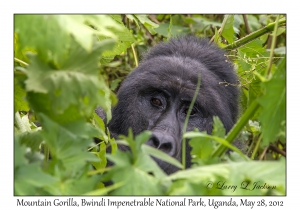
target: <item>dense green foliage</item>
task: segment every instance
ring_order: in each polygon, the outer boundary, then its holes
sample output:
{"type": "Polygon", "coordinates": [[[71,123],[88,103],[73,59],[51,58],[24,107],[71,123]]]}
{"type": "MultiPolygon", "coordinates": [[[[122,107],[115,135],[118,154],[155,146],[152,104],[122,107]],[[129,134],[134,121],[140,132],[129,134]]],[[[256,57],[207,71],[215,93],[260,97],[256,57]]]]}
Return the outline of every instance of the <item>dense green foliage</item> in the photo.
{"type": "Polygon", "coordinates": [[[15,15],[14,48],[14,123],[14,195],[212,195],[286,195],[285,175],[286,171],[286,71],[285,46],[286,36],[285,25],[286,21],[284,15],[161,15],[15,15]],[[183,139],[190,138],[194,166],[190,169],[184,170],[184,164],[153,148],[143,144],[151,134],[147,131],[135,137],[129,131],[129,136],[120,136],[119,140],[111,138],[109,131],[102,120],[93,112],[97,106],[101,106],[107,114],[109,121],[111,117],[111,108],[118,101],[114,92],[129,72],[135,68],[142,53],[149,47],[170,37],[192,33],[200,37],[207,37],[228,51],[228,60],[232,60],[240,80],[236,85],[221,81],[219,85],[233,85],[241,87],[241,111],[239,120],[227,135],[219,118],[214,118],[214,127],[212,135],[197,131],[184,133],[183,139]],[[160,169],[150,155],[162,159],[183,169],[169,176],[160,169]],[[131,148],[131,152],[117,150],[117,144],[126,144],[131,148]],[[244,147],[240,150],[231,144],[237,138],[244,147]],[[114,167],[106,168],[107,158],[115,163],[114,167]],[[236,190],[226,190],[225,185],[238,185],[236,190]],[[114,185],[105,188],[103,182],[114,181],[114,185]],[[102,141],[97,145],[93,142],[95,136],[102,141]],[[225,153],[228,147],[234,151],[229,155],[225,153]],[[107,146],[111,147],[111,154],[106,154],[107,146]],[[264,187],[252,189],[255,183],[264,187]]]}

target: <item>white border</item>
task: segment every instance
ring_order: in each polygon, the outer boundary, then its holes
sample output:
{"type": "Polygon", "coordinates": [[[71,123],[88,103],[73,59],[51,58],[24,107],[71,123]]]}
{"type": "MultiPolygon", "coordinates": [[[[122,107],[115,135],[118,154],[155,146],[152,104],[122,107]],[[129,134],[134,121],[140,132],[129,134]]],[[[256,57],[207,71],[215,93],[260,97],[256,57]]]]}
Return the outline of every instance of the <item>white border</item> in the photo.
{"type": "MultiPolygon", "coordinates": [[[[1,70],[1,85],[0,89],[1,93],[1,148],[0,156],[1,170],[0,186],[1,196],[0,203],[1,209],[8,209],[16,207],[16,199],[21,197],[13,197],[13,46],[13,14],[18,13],[107,13],[143,13],[147,14],[166,13],[172,14],[177,13],[185,14],[194,13],[202,14],[203,13],[235,13],[254,13],[258,14],[287,13],[287,130],[287,158],[288,162],[287,167],[287,197],[249,197],[249,199],[259,201],[261,198],[268,199],[284,200],[284,208],[294,207],[295,208],[299,199],[299,183],[297,179],[299,176],[299,163],[297,153],[299,154],[299,109],[300,105],[299,100],[299,84],[300,79],[299,70],[299,35],[298,31],[299,25],[299,12],[297,11],[298,5],[293,1],[289,2],[274,0],[263,1],[259,0],[251,0],[242,1],[238,0],[230,1],[192,1],[188,0],[182,1],[162,1],[155,0],[144,2],[139,0],[131,1],[88,1],[79,2],[71,1],[59,1],[55,0],[38,2],[30,0],[24,1],[2,1],[0,8],[1,13],[0,24],[1,28],[0,37],[1,48],[0,52],[1,70]]],[[[127,200],[132,197],[114,197],[120,200],[127,200]]],[[[216,199],[225,200],[230,197],[216,197],[216,199]]],[[[132,209],[132,207],[122,207],[122,209],[132,209]]],[[[165,207],[169,209],[175,209],[178,207],[165,207]]],[[[218,207],[222,209],[230,209],[226,207],[218,207]]],[[[73,207],[64,207],[64,209],[70,209],[73,207]]],[[[206,199],[215,197],[203,197],[206,199]]],[[[65,199],[68,197],[57,197],[65,199]]],[[[56,197],[51,197],[50,201],[56,197]]],[[[239,199],[239,197],[234,197],[234,199],[239,199]]]]}

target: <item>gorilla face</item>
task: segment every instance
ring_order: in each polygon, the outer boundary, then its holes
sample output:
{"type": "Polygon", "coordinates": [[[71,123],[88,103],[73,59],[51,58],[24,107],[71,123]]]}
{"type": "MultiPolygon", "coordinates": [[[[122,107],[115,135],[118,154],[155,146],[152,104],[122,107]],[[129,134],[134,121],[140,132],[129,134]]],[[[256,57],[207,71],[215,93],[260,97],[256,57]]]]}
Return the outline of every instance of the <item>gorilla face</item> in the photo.
{"type": "MultiPolygon", "coordinates": [[[[127,134],[130,127],[135,135],[145,130],[151,130],[152,136],[146,143],[160,150],[181,161],[181,147],[182,143],[183,127],[189,107],[196,90],[199,71],[201,76],[201,81],[200,90],[190,116],[187,128],[187,132],[196,128],[201,131],[207,131],[209,134],[212,130],[212,120],[213,116],[218,116],[223,123],[226,130],[229,131],[234,124],[238,111],[238,89],[233,86],[228,86],[220,85],[219,82],[236,83],[236,76],[232,67],[226,60],[224,52],[214,45],[209,44],[207,40],[197,38],[193,36],[187,36],[177,39],[173,39],[169,42],[160,44],[154,47],[145,55],[142,63],[126,79],[122,84],[117,94],[119,101],[117,105],[112,112],[112,119],[108,125],[111,132],[116,135],[127,134]]],[[[162,169],[169,174],[175,172],[177,168],[160,160],[156,160],[162,169]]],[[[187,144],[187,161],[186,166],[190,167],[191,163],[190,154],[190,148],[187,144]]]]}

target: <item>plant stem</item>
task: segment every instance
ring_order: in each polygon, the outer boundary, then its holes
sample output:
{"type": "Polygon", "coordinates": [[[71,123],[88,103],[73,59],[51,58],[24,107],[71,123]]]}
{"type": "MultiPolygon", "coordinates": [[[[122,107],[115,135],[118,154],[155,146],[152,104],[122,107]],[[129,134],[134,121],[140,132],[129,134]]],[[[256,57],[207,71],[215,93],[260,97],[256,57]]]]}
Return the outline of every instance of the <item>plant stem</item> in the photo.
{"type": "MultiPolygon", "coordinates": [[[[277,22],[272,22],[274,23],[269,24],[263,28],[252,33],[247,36],[236,41],[231,44],[230,44],[223,48],[225,50],[233,50],[238,48],[259,37],[265,34],[274,30],[276,23],[277,22]]],[[[284,26],[286,22],[286,20],[285,18],[278,21],[278,26],[284,26]]]]}
{"type": "Polygon", "coordinates": [[[132,43],[131,46],[133,53],[136,67],[138,67],[138,61],[137,57],[134,46],[132,43]]]}
{"type": "MultiPolygon", "coordinates": [[[[186,131],[190,115],[192,110],[198,94],[200,89],[201,77],[200,73],[199,71],[198,78],[196,89],[193,98],[189,107],[188,111],[184,124],[183,131],[183,135],[186,131]]],[[[182,161],[183,169],[187,168],[186,167],[186,138],[183,138],[182,143],[182,161]]]]}
{"type": "MultiPolygon", "coordinates": [[[[225,26],[228,19],[229,19],[230,15],[225,15],[224,19],[223,19],[221,27],[218,31],[218,34],[221,35],[225,26]]],[[[215,37],[215,35],[211,38],[210,43],[212,43],[215,37]]]]}
{"type": "MultiPolygon", "coordinates": [[[[245,125],[247,124],[249,119],[253,116],[260,106],[259,105],[257,101],[258,100],[254,100],[246,111],[234,126],[230,131],[226,137],[225,139],[230,143],[232,143],[236,138],[245,125]]],[[[220,145],[213,154],[212,157],[219,157],[225,152],[227,148],[224,145],[220,145]]]]}
{"type": "Polygon", "coordinates": [[[272,67],[273,60],[274,56],[274,51],[276,44],[276,40],[278,28],[279,16],[278,14],[277,16],[274,29],[272,37],[272,42],[270,52],[270,57],[267,70],[265,75],[266,77],[270,74],[272,67]]]}
{"type": "Polygon", "coordinates": [[[27,66],[30,65],[25,62],[19,59],[14,57],[14,60],[17,62],[26,66],[27,66]]]}
{"type": "Polygon", "coordinates": [[[256,142],[255,147],[251,156],[251,158],[253,161],[255,157],[259,147],[262,139],[262,135],[259,135],[259,137],[257,141],[256,142]]]}

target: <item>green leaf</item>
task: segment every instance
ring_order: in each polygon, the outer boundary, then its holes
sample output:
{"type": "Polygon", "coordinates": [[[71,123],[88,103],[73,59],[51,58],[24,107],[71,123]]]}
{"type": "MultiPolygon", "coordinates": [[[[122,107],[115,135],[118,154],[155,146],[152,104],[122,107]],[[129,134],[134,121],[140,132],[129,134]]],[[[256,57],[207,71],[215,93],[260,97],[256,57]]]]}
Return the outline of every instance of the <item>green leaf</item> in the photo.
{"type": "Polygon", "coordinates": [[[112,170],[109,171],[109,176],[114,183],[122,182],[123,184],[121,187],[113,191],[111,195],[162,195],[162,190],[158,179],[148,173],[152,171],[150,165],[151,161],[150,156],[146,163],[144,158],[142,161],[143,157],[144,156],[140,156],[137,163],[133,164],[131,157],[129,152],[123,152],[117,151],[115,155],[108,155],[108,158],[115,163],[115,165],[112,170]],[[148,168],[145,171],[145,165],[148,168]],[[134,180],[134,182],[131,181],[134,180]]]}
{"type": "Polygon", "coordinates": [[[29,47],[35,49],[44,61],[54,61],[54,63],[58,64],[64,61],[69,47],[71,47],[71,34],[79,44],[88,52],[92,50],[94,35],[102,35],[102,36],[115,38],[114,32],[111,30],[121,30],[120,24],[115,21],[110,17],[106,15],[15,15],[15,32],[19,35],[20,49],[25,49],[29,47]],[[87,23],[97,28],[94,29],[86,24],[87,23]]]}
{"type": "Polygon", "coordinates": [[[135,22],[136,26],[140,29],[139,22],[138,18],[134,15],[131,15],[127,14],[126,17],[130,20],[135,22]]]}
{"type": "Polygon", "coordinates": [[[256,55],[262,56],[269,55],[265,53],[267,52],[266,51],[264,47],[261,46],[263,46],[263,42],[261,40],[257,39],[254,40],[240,47],[239,50],[240,51],[246,54],[248,57],[255,58],[258,56],[256,55]]]}
{"type": "Polygon", "coordinates": [[[205,133],[199,132],[186,132],[183,137],[186,138],[190,139],[195,138],[201,138],[205,140],[209,140],[211,139],[229,148],[238,153],[246,160],[248,160],[248,158],[237,148],[224,139],[216,136],[212,136],[205,133]]]}
{"type": "Polygon", "coordinates": [[[93,166],[98,170],[100,169],[104,169],[105,168],[107,164],[106,153],[106,144],[103,142],[101,142],[99,146],[99,153],[94,147],[92,151],[92,153],[94,153],[97,157],[99,160],[96,162],[92,162],[93,166]]]}
{"type": "MultiPolygon", "coordinates": [[[[118,15],[119,16],[113,16],[113,18],[119,22],[119,30],[113,29],[110,30],[115,34],[117,42],[113,49],[107,51],[102,54],[101,63],[102,64],[106,64],[113,60],[116,55],[120,55],[125,53],[128,48],[133,44],[135,40],[131,32],[125,27],[120,19],[122,18],[118,15]]],[[[100,39],[102,39],[101,36],[100,39]]]]}
{"type": "Polygon", "coordinates": [[[28,103],[27,102],[25,98],[26,97],[26,93],[24,89],[20,84],[22,81],[23,83],[26,78],[25,77],[19,76],[14,75],[14,110],[15,112],[20,111],[29,111],[28,103]]]}
{"type": "Polygon", "coordinates": [[[272,78],[263,83],[262,84],[264,95],[257,100],[262,107],[262,111],[260,112],[259,119],[262,125],[262,146],[265,146],[276,141],[277,136],[281,130],[282,124],[286,122],[286,86],[285,59],[283,59],[279,65],[277,70],[272,78]]]}
{"type": "Polygon", "coordinates": [[[145,146],[141,145],[148,140],[151,135],[149,131],[145,131],[137,136],[134,141],[133,136],[131,129],[129,131],[128,137],[122,136],[121,137],[126,140],[129,146],[132,153],[128,151],[124,152],[118,150],[114,155],[107,155],[107,157],[110,161],[114,162],[114,167],[108,172],[107,176],[115,183],[123,182],[123,186],[113,191],[113,195],[162,195],[162,187],[159,183],[160,179],[164,178],[166,175],[159,167],[156,163],[148,154],[148,152],[145,146]],[[136,180],[133,183],[132,180],[136,180]],[[154,175],[150,175],[150,173],[154,175]]]}
{"type": "Polygon", "coordinates": [[[121,181],[126,183],[121,187],[113,191],[114,192],[110,195],[163,195],[161,187],[162,188],[157,179],[143,171],[136,168],[131,167],[127,167],[127,168],[120,169],[114,174],[116,175],[113,179],[114,183],[115,182],[121,181]],[[134,180],[134,182],[131,181],[134,180]]]}
{"type": "Polygon", "coordinates": [[[219,117],[215,116],[213,116],[213,127],[212,134],[213,136],[217,136],[221,138],[224,138],[226,133],[226,131],[221,120],[220,121],[219,117]]]}
{"type": "Polygon", "coordinates": [[[105,131],[106,131],[105,123],[103,122],[103,118],[102,120],[96,113],[93,113],[93,121],[95,125],[99,130],[100,135],[98,136],[94,136],[100,139],[104,140],[105,143],[108,143],[109,139],[108,136],[107,136],[105,131]]]}
{"type": "Polygon", "coordinates": [[[160,27],[155,28],[155,31],[160,35],[165,36],[163,37],[168,37],[170,30],[170,34],[172,34],[172,36],[175,36],[187,34],[190,32],[190,29],[186,27],[173,24],[171,25],[172,27],[170,28],[170,24],[168,23],[163,23],[158,26],[160,27]]]}
{"type": "Polygon", "coordinates": [[[67,48],[69,44],[69,36],[63,28],[59,25],[58,20],[58,16],[46,15],[15,15],[14,18],[15,33],[18,35],[19,41],[19,47],[21,51],[25,50],[27,48],[31,48],[37,51],[41,57],[45,61],[54,60],[55,63],[58,63],[62,61],[66,52],[67,48]]]}
{"type": "Polygon", "coordinates": [[[286,182],[285,171],[285,161],[264,161],[262,162],[252,161],[247,163],[243,162],[220,164],[211,165],[198,167],[177,172],[163,179],[165,181],[175,181],[174,183],[178,185],[177,180],[183,180],[191,185],[199,186],[200,190],[191,190],[191,186],[185,186],[181,184],[182,187],[177,189],[173,188],[171,194],[176,195],[180,194],[183,195],[190,195],[196,193],[192,195],[221,195],[219,194],[228,195],[285,195],[286,182]],[[253,189],[256,181],[258,185],[263,186],[265,182],[269,186],[275,186],[275,189],[257,188],[253,189]],[[226,186],[237,186],[235,190],[229,189],[220,189],[220,185],[225,182],[226,186]],[[212,190],[203,189],[203,185],[204,183],[206,188],[210,188],[212,190]]]}
{"type": "Polygon", "coordinates": [[[79,177],[77,177],[73,175],[72,177],[68,177],[64,179],[62,179],[55,183],[44,187],[46,191],[53,195],[69,195],[67,196],[74,195],[81,195],[91,191],[97,190],[98,184],[100,182],[101,176],[91,176],[83,175],[79,177]]]}
{"type": "Polygon", "coordinates": [[[101,53],[112,46],[113,42],[106,40],[96,44],[92,53],[88,53],[74,42],[73,43],[68,56],[63,63],[62,68],[58,70],[40,60],[40,57],[36,55],[30,55],[31,64],[28,68],[28,78],[25,82],[27,91],[31,91],[35,93],[29,92],[27,97],[31,105],[35,107],[35,111],[48,112],[48,113],[61,114],[65,112],[71,106],[77,106],[76,108],[81,116],[90,116],[93,112],[95,107],[99,104],[108,113],[108,117],[110,117],[110,107],[111,109],[110,98],[111,92],[103,80],[98,78],[97,71],[98,73],[97,62],[101,53]],[[36,98],[36,93],[41,93],[45,94],[44,96],[40,95],[36,98]],[[40,98],[44,98],[43,101],[38,102],[40,98]]]}
{"type": "Polygon", "coordinates": [[[154,28],[157,28],[159,25],[151,21],[147,16],[148,15],[134,15],[149,31],[152,35],[156,34],[156,32],[154,28]]]}
{"type": "Polygon", "coordinates": [[[177,196],[181,196],[204,195],[222,195],[222,191],[215,189],[210,189],[207,187],[207,183],[209,182],[198,183],[196,184],[187,180],[177,180],[173,182],[167,193],[167,195],[177,196]]]}
{"type": "Polygon", "coordinates": [[[21,145],[20,140],[20,136],[16,135],[14,137],[14,167],[16,168],[20,166],[24,165],[29,162],[28,161],[28,160],[24,158],[25,153],[26,151],[26,147],[23,145],[21,145]]]}
{"type": "Polygon", "coordinates": [[[20,112],[16,112],[15,115],[15,123],[14,121],[15,127],[15,132],[20,133],[24,132],[31,131],[31,126],[29,122],[28,115],[24,115],[22,118],[19,113],[20,112]]]}
{"type": "Polygon", "coordinates": [[[120,187],[124,184],[122,183],[117,183],[113,185],[105,188],[101,188],[93,191],[88,192],[82,195],[87,196],[93,196],[106,195],[111,191],[120,187]]]}
{"type": "Polygon", "coordinates": [[[151,134],[149,131],[145,131],[141,133],[135,137],[135,141],[134,139],[132,131],[132,129],[129,129],[128,136],[129,137],[123,136],[121,136],[121,138],[127,141],[131,150],[134,161],[138,160],[137,159],[137,158],[142,151],[141,148],[142,144],[144,143],[150,138],[151,134]]]}
{"type": "Polygon", "coordinates": [[[41,113],[41,122],[43,126],[42,135],[48,147],[49,147],[52,158],[55,161],[60,161],[66,171],[73,171],[77,170],[85,165],[89,161],[99,161],[95,156],[87,151],[88,146],[92,143],[93,136],[95,136],[96,132],[95,128],[91,127],[93,126],[82,121],[78,121],[69,123],[63,126],[53,121],[45,115],[41,113]]]}
{"type": "Polygon", "coordinates": [[[57,178],[53,177],[50,175],[43,172],[40,167],[40,163],[32,163],[34,164],[23,165],[17,168],[15,168],[14,185],[15,195],[36,195],[34,194],[38,192],[34,189],[36,188],[45,187],[43,186],[51,185],[55,182],[58,181],[57,178]]]}
{"type": "Polygon", "coordinates": [[[234,40],[234,15],[225,15],[228,16],[224,18],[226,18],[226,21],[221,35],[230,43],[232,43],[234,40]]]}
{"type": "Polygon", "coordinates": [[[159,150],[154,148],[147,145],[142,145],[142,150],[144,151],[148,154],[152,156],[157,158],[158,159],[163,160],[163,161],[173,165],[179,168],[183,169],[183,167],[181,163],[176,159],[159,150]]]}
{"type": "Polygon", "coordinates": [[[209,160],[211,156],[214,149],[214,145],[210,137],[207,135],[200,137],[200,136],[192,138],[191,139],[189,142],[190,146],[192,147],[191,154],[192,156],[196,156],[194,157],[201,160],[205,163],[209,160]]]}
{"type": "Polygon", "coordinates": [[[18,134],[20,139],[21,144],[25,145],[30,148],[31,148],[32,151],[40,151],[40,146],[43,140],[41,134],[41,130],[35,130],[31,131],[25,132],[18,134]]]}
{"type": "Polygon", "coordinates": [[[248,101],[247,106],[249,107],[253,100],[255,100],[262,94],[261,81],[257,80],[252,81],[249,85],[248,94],[248,101]]]}

